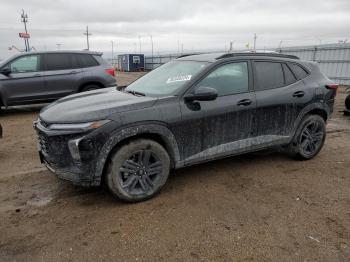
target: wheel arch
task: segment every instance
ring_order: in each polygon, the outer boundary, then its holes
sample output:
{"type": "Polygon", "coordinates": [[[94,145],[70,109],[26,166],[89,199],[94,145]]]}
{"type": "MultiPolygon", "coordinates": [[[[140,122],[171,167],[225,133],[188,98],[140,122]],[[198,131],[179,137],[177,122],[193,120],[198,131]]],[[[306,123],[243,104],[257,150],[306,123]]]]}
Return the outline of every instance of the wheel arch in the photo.
{"type": "Polygon", "coordinates": [[[317,115],[321,116],[324,120],[325,122],[328,120],[331,113],[331,112],[330,108],[326,105],[322,103],[314,103],[305,107],[299,114],[296,121],[295,121],[292,134],[290,137],[291,137],[291,140],[293,140],[299,126],[306,115],[317,115]]]}
{"type": "Polygon", "coordinates": [[[171,131],[167,127],[163,125],[153,124],[143,124],[130,127],[119,130],[110,136],[110,138],[105,144],[102,149],[97,161],[97,166],[95,171],[94,180],[97,184],[101,184],[110,160],[112,155],[122,146],[130,142],[130,141],[143,138],[144,139],[150,139],[158,143],[163,146],[169,155],[170,159],[171,169],[175,168],[177,163],[180,161],[180,154],[178,146],[175,137],[171,131]]]}

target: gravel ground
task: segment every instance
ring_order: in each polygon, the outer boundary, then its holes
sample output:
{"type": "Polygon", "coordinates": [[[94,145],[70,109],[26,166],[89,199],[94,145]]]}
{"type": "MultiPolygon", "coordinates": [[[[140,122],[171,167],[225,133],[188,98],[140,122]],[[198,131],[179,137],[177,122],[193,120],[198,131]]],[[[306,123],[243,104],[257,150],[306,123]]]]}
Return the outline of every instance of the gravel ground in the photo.
{"type": "MultiPolygon", "coordinates": [[[[103,189],[83,189],[57,179],[40,164],[36,150],[36,138],[31,122],[37,118],[40,106],[10,108],[0,115],[0,121],[4,128],[5,139],[0,140],[0,261],[350,261],[350,117],[345,117],[339,111],[343,109],[345,94],[342,88],[337,97],[336,111],[328,126],[328,134],[325,146],[319,155],[311,161],[296,161],[281,152],[269,151],[230,158],[188,168],[177,170],[170,178],[162,193],[155,198],[139,204],[125,204],[115,200],[103,189]]],[[[118,83],[122,85],[138,77],[140,73],[117,73],[118,83]]]]}

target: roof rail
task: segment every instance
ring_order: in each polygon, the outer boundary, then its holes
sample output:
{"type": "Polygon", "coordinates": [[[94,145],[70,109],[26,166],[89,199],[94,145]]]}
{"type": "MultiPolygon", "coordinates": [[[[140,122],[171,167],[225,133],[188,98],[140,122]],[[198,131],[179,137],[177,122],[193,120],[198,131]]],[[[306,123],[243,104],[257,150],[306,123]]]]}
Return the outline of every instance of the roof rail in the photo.
{"type": "Polygon", "coordinates": [[[177,57],[177,58],[181,58],[194,55],[199,55],[202,53],[191,53],[187,54],[184,54],[177,57]]]}
{"type": "Polygon", "coordinates": [[[216,58],[217,60],[220,59],[232,57],[239,56],[259,56],[276,57],[286,58],[295,59],[300,59],[299,57],[292,55],[283,54],[279,53],[271,53],[265,52],[267,53],[261,52],[257,53],[253,52],[238,52],[236,53],[228,53],[220,56],[216,58]]]}

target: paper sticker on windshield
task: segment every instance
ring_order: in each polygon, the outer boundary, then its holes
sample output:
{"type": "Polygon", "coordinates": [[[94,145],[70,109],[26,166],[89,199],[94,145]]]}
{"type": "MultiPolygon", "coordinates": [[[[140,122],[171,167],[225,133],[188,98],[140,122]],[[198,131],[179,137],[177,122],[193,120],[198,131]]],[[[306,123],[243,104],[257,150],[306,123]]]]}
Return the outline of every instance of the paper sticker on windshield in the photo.
{"type": "Polygon", "coordinates": [[[182,76],[177,76],[169,78],[168,79],[166,82],[168,84],[176,82],[188,81],[191,80],[192,75],[186,75],[182,76]]]}

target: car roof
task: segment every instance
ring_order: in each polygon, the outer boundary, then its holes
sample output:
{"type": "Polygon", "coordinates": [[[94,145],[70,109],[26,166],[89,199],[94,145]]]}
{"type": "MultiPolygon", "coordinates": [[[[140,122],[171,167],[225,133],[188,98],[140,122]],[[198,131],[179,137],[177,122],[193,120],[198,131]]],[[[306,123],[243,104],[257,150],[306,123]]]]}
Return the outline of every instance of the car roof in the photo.
{"type": "Polygon", "coordinates": [[[96,55],[100,56],[104,53],[100,52],[84,50],[53,50],[51,51],[37,51],[23,52],[15,55],[6,60],[8,60],[25,55],[45,54],[58,54],[56,53],[63,54],[85,54],[96,55]]]}
{"type": "Polygon", "coordinates": [[[284,59],[299,60],[299,57],[291,55],[287,55],[275,52],[253,52],[249,51],[247,52],[241,52],[219,53],[215,53],[193,54],[186,54],[178,57],[177,60],[186,61],[192,61],[211,62],[215,62],[222,59],[233,58],[240,58],[259,59],[263,58],[276,59],[276,58],[280,59],[284,59]]]}

